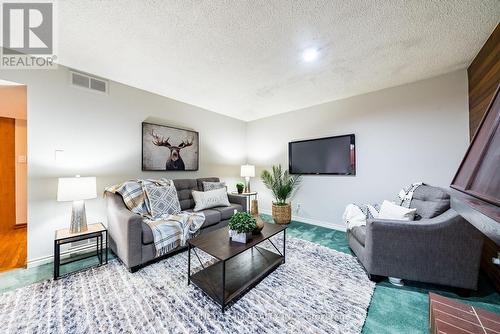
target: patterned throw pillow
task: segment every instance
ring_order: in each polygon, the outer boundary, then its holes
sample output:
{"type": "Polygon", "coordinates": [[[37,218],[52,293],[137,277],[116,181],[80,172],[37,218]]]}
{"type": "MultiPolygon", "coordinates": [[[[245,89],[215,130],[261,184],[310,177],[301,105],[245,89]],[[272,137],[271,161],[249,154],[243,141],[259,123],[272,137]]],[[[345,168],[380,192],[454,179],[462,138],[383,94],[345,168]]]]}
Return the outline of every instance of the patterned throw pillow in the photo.
{"type": "Polygon", "coordinates": [[[203,190],[206,191],[210,191],[212,190],[226,188],[226,186],[225,182],[205,182],[204,180],[203,185],[203,190]]]}
{"type": "Polygon", "coordinates": [[[210,208],[224,206],[230,206],[230,205],[225,187],[221,189],[219,189],[202,192],[198,191],[192,191],[192,195],[195,202],[195,206],[193,210],[195,212],[210,208]]]}
{"type": "Polygon", "coordinates": [[[159,186],[174,186],[173,180],[162,178],[160,179],[149,179],[145,180],[139,179],[130,180],[116,185],[110,186],[105,189],[105,192],[116,193],[120,195],[129,210],[142,216],[146,216],[150,214],[149,204],[145,192],[145,186],[152,184],[159,186]]]}
{"type": "Polygon", "coordinates": [[[178,214],[181,210],[181,209],[177,194],[176,188],[173,186],[158,186],[153,184],[149,184],[144,187],[145,192],[149,203],[149,208],[151,217],[155,219],[159,218],[163,215],[178,214]]]}

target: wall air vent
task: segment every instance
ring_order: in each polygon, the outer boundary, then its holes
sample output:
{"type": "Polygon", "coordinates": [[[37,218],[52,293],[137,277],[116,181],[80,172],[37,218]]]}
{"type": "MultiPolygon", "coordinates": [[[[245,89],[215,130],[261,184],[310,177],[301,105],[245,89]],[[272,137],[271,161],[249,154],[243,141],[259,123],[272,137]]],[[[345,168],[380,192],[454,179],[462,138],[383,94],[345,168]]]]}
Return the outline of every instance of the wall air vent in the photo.
{"type": "Polygon", "coordinates": [[[107,94],[108,92],[108,81],[82,73],[78,72],[70,71],[70,77],[71,75],[70,81],[72,86],[89,90],[96,92],[107,94]]]}

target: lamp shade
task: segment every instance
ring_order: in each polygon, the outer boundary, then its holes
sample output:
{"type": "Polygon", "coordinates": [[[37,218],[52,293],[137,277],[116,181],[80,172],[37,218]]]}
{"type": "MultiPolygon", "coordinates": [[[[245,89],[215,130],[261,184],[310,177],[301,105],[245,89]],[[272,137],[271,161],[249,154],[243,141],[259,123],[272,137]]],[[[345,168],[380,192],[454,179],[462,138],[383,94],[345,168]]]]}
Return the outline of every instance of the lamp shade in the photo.
{"type": "Polygon", "coordinates": [[[81,200],[97,198],[96,187],[96,177],[72,177],[70,178],[58,178],[58,186],[57,201],[77,201],[81,200]]]}
{"type": "Polygon", "coordinates": [[[254,177],[255,175],[255,166],[251,165],[242,165],[241,168],[241,176],[244,177],[254,177]]]}

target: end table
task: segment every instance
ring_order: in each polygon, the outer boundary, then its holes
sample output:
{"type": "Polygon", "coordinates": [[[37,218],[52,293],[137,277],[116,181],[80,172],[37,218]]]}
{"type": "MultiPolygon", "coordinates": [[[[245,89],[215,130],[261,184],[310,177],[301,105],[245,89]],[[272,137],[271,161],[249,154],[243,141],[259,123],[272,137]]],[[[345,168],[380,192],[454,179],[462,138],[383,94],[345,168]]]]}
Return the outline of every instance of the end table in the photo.
{"type": "Polygon", "coordinates": [[[256,192],[245,192],[241,193],[235,192],[231,192],[231,194],[235,195],[244,196],[246,197],[247,205],[247,212],[251,212],[251,204],[252,196],[254,196],[254,199],[257,200],[257,197],[258,193],[256,192]]]}
{"type": "MultiPolygon", "coordinates": [[[[54,281],[61,277],[60,272],[60,266],[96,256],[99,260],[99,264],[94,266],[90,266],[77,271],[71,272],[73,273],[93,267],[97,267],[108,263],[108,232],[105,226],[101,223],[94,224],[89,224],[86,232],[71,233],[69,228],[57,230],[56,229],[54,241],[54,281]],[[60,251],[61,245],[82,240],[92,239],[96,238],[96,252],[84,257],[80,257],[76,259],[61,262],[61,253],[60,251]]],[[[71,273],[69,273],[64,275],[65,276],[71,273]]]]}

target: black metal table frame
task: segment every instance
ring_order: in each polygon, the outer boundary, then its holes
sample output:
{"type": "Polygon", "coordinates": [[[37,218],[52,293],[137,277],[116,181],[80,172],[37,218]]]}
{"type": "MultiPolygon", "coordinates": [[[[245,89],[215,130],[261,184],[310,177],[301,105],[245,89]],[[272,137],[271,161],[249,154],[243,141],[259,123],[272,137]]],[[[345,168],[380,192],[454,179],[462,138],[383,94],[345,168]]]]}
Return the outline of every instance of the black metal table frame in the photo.
{"type": "MultiPolygon", "coordinates": [[[[268,240],[274,248],[275,248],[279,255],[283,257],[282,265],[286,262],[286,227],[283,231],[283,253],[281,253],[274,243],[270,239],[280,233],[279,232],[263,240],[257,244],[245,250],[244,252],[255,249],[259,251],[256,246],[268,240]]],[[[243,252],[232,256],[224,260],[219,260],[219,262],[222,262],[222,300],[221,309],[223,313],[227,304],[225,298],[226,273],[225,266],[226,262],[235,257],[243,253],[243,252]]],[[[205,268],[195,249],[196,247],[192,246],[188,241],[188,286],[191,282],[190,278],[191,276],[191,249],[192,249],[202,268],[201,270],[205,269],[205,268]]],[[[259,281],[253,284],[246,289],[247,291],[259,283],[259,281]]],[[[219,301],[214,300],[218,305],[219,301]]],[[[239,295],[241,295],[245,292],[243,292],[239,295]]]]}
{"type": "Polygon", "coordinates": [[[100,231],[76,236],[72,236],[64,238],[54,240],[54,267],[53,272],[54,280],[91,268],[100,266],[108,263],[108,233],[107,229],[105,229],[100,231]],[[67,244],[73,242],[83,240],[93,239],[96,238],[96,252],[86,256],[62,262],[60,258],[61,255],[60,250],[61,245],[67,244]],[[89,266],[76,271],[70,272],[60,276],[60,267],[64,265],[96,256],[100,260],[98,265],[89,266]],[[103,245],[103,234],[105,234],[105,245],[103,245]]]}

